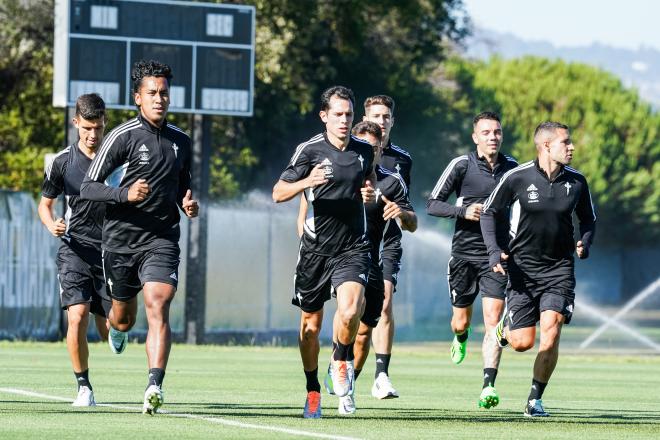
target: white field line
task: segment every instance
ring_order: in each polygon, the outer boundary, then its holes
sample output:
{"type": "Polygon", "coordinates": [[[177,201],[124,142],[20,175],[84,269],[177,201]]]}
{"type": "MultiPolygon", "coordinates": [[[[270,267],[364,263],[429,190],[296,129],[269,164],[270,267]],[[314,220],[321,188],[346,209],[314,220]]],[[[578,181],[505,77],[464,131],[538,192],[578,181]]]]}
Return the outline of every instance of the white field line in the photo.
{"type": "MultiPolygon", "coordinates": [[[[190,414],[168,412],[170,411],[159,410],[157,416],[165,416],[197,420],[223,425],[241,428],[270,431],[305,437],[318,438],[337,440],[359,440],[353,437],[349,437],[319,433],[287,428],[246,423],[222,418],[206,417],[190,414]]],[[[0,393],[10,394],[67,402],[73,402],[73,399],[50,395],[26,390],[10,388],[0,388],[0,393]]],[[[97,403],[97,406],[140,412],[142,411],[142,407],[126,406],[110,404],[97,403]]]]}

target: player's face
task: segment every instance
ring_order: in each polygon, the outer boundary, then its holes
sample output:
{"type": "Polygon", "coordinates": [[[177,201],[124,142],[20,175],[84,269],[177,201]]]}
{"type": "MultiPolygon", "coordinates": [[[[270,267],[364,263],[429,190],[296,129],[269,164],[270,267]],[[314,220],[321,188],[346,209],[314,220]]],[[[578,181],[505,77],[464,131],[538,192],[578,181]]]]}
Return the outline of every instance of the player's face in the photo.
{"type": "Polygon", "coordinates": [[[394,124],[394,120],[390,108],[384,105],[378,104],[369,106],[365,110],[366,113],[362,120],[373,122],[379,125],[384,140],[389,140],[390,132],[394,124]]]}
{"type": "Polygon", "coordinates": [[[79,138],[85,147],[91,150],[96,150],[101,143],[103,138],[105,126],[105,119],[103,118],[88,120],[77,115],[73,120],[74,125],[78,131],[79,138]]]}
{"type": "Polygon", "coordinates": [[[566,165],[571,163],[573,156],[573,152],[575,148],[572,142],[569,131],[565,129],[557,129],[555,133],[555,138],[548,142],[549,152],[550,158],[554,161],[566,165]]]}
{"type": "Polygon", "coordinates": [[[344,141],[349,137],[354,115],[353,112],[353,106],[350,100],[344,99],[334,95],[330,98],[328,111],[320,111],[320,117],[326,126],[326,130],[330,138],[335,138],[344,141]]]}
{"type": "Polygon", "coordinates": [[[383,148],[380,142],[373,134],[369,133],[364,133],[356,135],[356,137],[367,142],[372,145],[374,153],[374,164],[379,163],[382,153],[383,148]]]}
{"type": "Polygon", "coordinates": [[[140,108],[141,113],[145,119],[155,126],[160,126],[165,118],[170,104],[169,85],[166,77],[145,77],[142,81],[139,92],[134,94],[134,98],[136,103],[140,108]]]}
{"type": "Polygon", "coordinates": [[[497,154],[502,144],[503,136],[501,125],[497,120],[481,119],[476,123],[472,136],[473,140],[477,147],[478,152],[481,157],[486,156],[492,157],[497,154]]]}

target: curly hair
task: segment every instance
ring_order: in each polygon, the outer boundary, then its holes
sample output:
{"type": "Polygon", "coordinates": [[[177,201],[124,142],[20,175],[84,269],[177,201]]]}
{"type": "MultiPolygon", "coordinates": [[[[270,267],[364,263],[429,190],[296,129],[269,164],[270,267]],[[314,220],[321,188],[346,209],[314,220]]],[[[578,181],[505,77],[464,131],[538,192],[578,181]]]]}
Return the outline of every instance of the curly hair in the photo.
{"type": "Polygon", "coordinates": [[[148,61],[142,60],[138,60],[133,66],[131,73],[131,79],[133,83],[133,93],[139,93],[142,81],[145,77],[165,77],[169,85],[173,76],[169,65],[153,60],[148,61]]]}

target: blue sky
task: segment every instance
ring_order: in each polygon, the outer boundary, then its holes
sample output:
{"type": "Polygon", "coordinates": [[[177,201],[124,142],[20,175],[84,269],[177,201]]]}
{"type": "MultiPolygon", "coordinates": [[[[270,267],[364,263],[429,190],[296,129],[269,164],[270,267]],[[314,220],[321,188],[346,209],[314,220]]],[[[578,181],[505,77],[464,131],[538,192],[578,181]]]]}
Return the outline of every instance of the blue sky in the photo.
{"type": "Polygon", "coordinates": [[[508,0],[463,0],[469,15],[477,26],[501,32],[507,32],[526,40],[540,40],[547,41],[557,46],[587,46],[595,42],[620,48],[635,49],[645,46],[660,50],[660,1],[652,0],[508,0]]]}

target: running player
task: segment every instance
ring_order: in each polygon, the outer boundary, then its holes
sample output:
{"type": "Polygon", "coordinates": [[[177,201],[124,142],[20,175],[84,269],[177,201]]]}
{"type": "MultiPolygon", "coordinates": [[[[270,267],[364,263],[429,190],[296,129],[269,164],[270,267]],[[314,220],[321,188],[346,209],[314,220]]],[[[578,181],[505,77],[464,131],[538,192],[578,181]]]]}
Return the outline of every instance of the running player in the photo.
{"type": "MultiPolygon", "coordinates": [[[[381,248],[385,233],[390,223],[400,223],[401,227],[397,227],[400,239],[401,228],[413,232],[417,229],[417,218],[409,200],[407,187],[402,176],[377,164],[376,169],[376,194],[377,200],[375,204],[366,205],[367,223],[367,229],[371,248],[371,266],[368,283],[365,292],[366,307],[361,319],[355,344],[355,379],[356,381],[367,359],[372,333],[377,326],[383,315],[383,305],[385,297],[385,287],[383,273],[383,262],[380,257],[381,248]]],[[[381,138],[382,134],[379,125],[363,120],[352,129],[355,136],[368,142],[374,147],[376,163],[380,160],[382,151],[381,138]]],[[[338,409],[340,414],[351,414],[355,412],[355,406],[354,391],[339,399],[339,405],[338,409]]],[[[332,384],[326,383],[328,391],[332,391],[332,384]]],[[[388,398],[399,397],[394,394],[384,397],[388,398]]]]}
{"type": "MultiPolygon", "coordinates": [[[[494,386],[501,355],[501,349],[491,334],[498,322],[504,309],[504,293],[507,281],[506,276],[493,272],[488,264],[488,256],[479,225],[480,215],[484,203],[503,175],[517,165],[516,161],[499,152],[502,144],[503,134],[499,116],[491,112],[482,112],[474,117],[472,138],[476,146],[476,151],[453,159],[441,175],[427,203],[427,211],[430,215],[457,219],[453,238],[451,257],[448,263],[448,278],[452,308],[451,326],[454,336],[451,346],[451,360],[458,365],[465,359],[474,301],[481,292],[485,333],[482,345],[484,368],[483,385],[478,404],[484,408],[491,408],[499,404],[499,396],[494,386]],[[446,202],[453,193],[457,198],[455,206],[446,202]]],[[[498,240],[505,244],[508,239],[508,225],[501,219],[498,225],[498,240]]]]}
{"type": "MultiPolygon", "coordinates": [[[[395,323],[393,313],[393,297],[396,287],[403,253],[401,243],[401,229],[397,221],[388,223],[383,239],[383,244],[380,258],[384,280],[385,296],[382,314],[377,326],[372,333],[376,362],[375,379],[372,388],[372,395],[379,399],[386,399],[398,397],[398,392],[392,385],[389,375],[389,367],[395,330],[395,323]]],[[[365,99],[364,106],[365,115],[362,120],[377,123],[381,129],[383,150],[379,165],[383,168],[400,174],[409,190],[411,181],[412,158],[407,151],[391,142],[390,135],[394,122],[395,101],[387,95],[376,95],[365,99]]]]}
{"type": "Polygon", "coordinates": [[[109,318],[111,326],[110,337],[111,348],[116,352],[122,351],[127,339],[126,332],[136,323],[137,295],[143,289],[148,328],[146,344],[149,372],[148,384],[144,397],[143,412],[153,415],[163,403],[162,384],[171,347],[171,331],[169,323],[169,307],[177,289],[179,257],[179,208],[190,218],[198,216],[198,206],[190,191],[190,173],[191,151],[190,138],[177,127],[167,122],[166,117],[170,101],[169,89],[172,76],[170,67],[155,61],[139,61],[133,66],[132,74],[134,98],[139,111],[138,116],[115,128],[106,138],[99,153],[92,163],[82,185],[81,193],[84,198],[107,202],[103,233],[103,261],[106,281],[113,305],[109,318]]]}
{"type": "Polygon", "coordinates": [[[596,217],[586,178],[578,171],[568,166],[572,160],[574,149],[568,126],[557,122],[543,122],[537,126],[534,136],[538,159],[521,165],[505,174],[484,205],[481,217],[481,227],[490,258],[489,264],[493,271],[502,274],[508,273],[507,308],[494,333],[501,346],[509,344],[517,351],[527,351],[535,345],[536,323],[540,321],[540,338],[539,349],[534,366],[532,386],[524,411],[524,416],[541,417],[550,415],[543,408],[542,395],[558,361],[558,349],[562,326],[569,323],[573,314],[575,293],[574,251],[580,259],[587,258],[594,234],[596,217]],[[510,226],[512,238],[508,247],[497,239],[496,217],[507,211],[510,206],[512,211],[510,226]],[[574,211],[579,221],[580,239],[574,243],[573,215],[574,211]]]}
{"type": "Polygon", "coordinates": [[[354,96],[351,90],[341,86],[328,88],[322,95],[320,117],[325,125],[326,131],[299,145],[294,153],[290,162],[273,189],[273,200],[278,203],[290,200],[303,191],[310,208],[304,224],[295,279],[295,288],[292,303],[301,309],[299,344],[303,366],[307,382],[307,396],[303,418],[321,418],[320,387],[318,375],[319,334],[322,322],[324,304],[333,294],[337,299],[337,310],[333,322],[333,336],[332,372],[336,395],[343,396],[348,395],[353,386],[353,346],[364,304],[364,290],[369,274],[369,244],[366,234],[364,203],[375,201],[375,192],[370,182],[375,182],[373,170],[374,161],[373,149],[369,144],[352,137],[349,132],[353,119],[354,96]]]}
{"type": "Polygon", "coordinates": [[[62,238],[56,259],[60,289],[61,306],[67,313],[68,324],[66,342],[78,388],[78,394],[72,406],[95,406],[93,388],[89,379],[89,353],[87,335],[90,311],[95,317],[95,324],[103,341],[108,339],[107,318],[112,304],[106,293],[101,258],[101,233],[105,204],[81,199],[80,194],[81,183],[102,141],[106,122],[105,103],[98,94],[87,94],[79,97],[76,102],[75,115],[72,121],[78,132],[78,140],[58,153],[47,168],[42,188],[42,197],[38,206],[38,213],[42,222],[55,237],[62,238]],[[60,194],[64,194],[66,199],[66,218],[53,218],[53,209],[60,194]]]}

